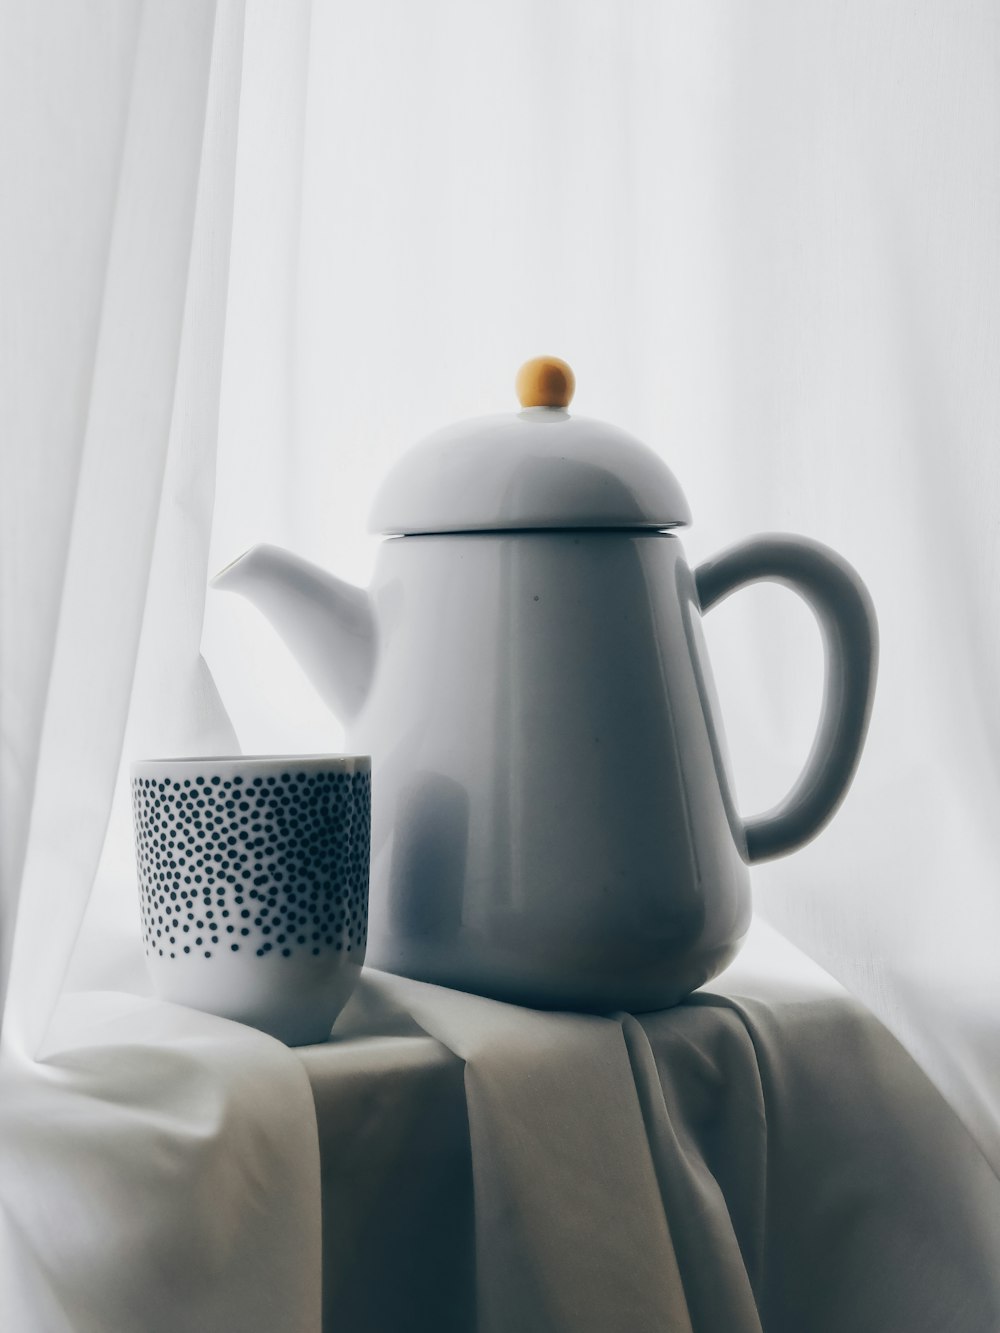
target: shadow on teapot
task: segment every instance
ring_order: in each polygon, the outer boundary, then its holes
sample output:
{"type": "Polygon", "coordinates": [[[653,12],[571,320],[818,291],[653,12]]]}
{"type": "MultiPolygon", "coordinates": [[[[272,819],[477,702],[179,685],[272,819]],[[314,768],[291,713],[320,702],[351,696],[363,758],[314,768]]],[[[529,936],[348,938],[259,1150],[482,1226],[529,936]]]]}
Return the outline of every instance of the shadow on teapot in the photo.
{"type": "Polygon", "coordinates": [[[386,906],[388,929],[396,936],[432,937],[441,944],[457,936],[462,924],[469,832],[469,796],[462,784],[442,773],[420,770],[399,789],[392,838],[393,843],[386,906]]]}

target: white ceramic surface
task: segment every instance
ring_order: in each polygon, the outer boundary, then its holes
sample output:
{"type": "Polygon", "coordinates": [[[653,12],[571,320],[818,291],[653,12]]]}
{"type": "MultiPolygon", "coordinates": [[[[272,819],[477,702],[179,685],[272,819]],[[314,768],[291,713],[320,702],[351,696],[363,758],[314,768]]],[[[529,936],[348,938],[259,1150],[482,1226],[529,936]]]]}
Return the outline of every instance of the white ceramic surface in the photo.
{"type": "Polygon", "coordinates": [[[561,408],[538,406],[507,414],[460,422],[432,434],[405,453],[387,475],[375,497],[369,523],[369,530],[386,535],[506,529],[583,527],[647,527],[659,529],[684,525],[692,520],[686,498],[671,471],[652,449],[626,432],[606,423],[576,416],[561,408]]]}
{"type": "Polygon", "coordinates": [[[131,770],[140,899],[147,966],[157,996],[252,1025],[294,1046],[324,1041],[357,982],[366,951],[370,822],[370,759],[366,756],[310,756],[210,757],[136,762],[131,770]]]}
{"type": "Polygon", "coordinates": [[[722,970],[738,949],[751,916],[746,862],[786,853],[815,835],[833,813],[851,781],[866,734],[877,660],[877,630],[869,597],[856,573],[834,553],[806,539],[773,535],[743,543],[692,573],[678,538],[656,527],[686,521],[687,505],[671,474],[650,451],[611,427],[571,421],[564,410],[548,407],[443,432],[398,464],[376,502],[373,526],[408,532],[383,542],[370,589],[353,587],[274,547],[254,547],[213,581],[250,599],[269,617],[346,727],[348,745],[373,755],[376,806],[373,826],[370,961],[378,968],[514,1001],[552,1007],[643,1010],[668,1006],[722,970]],[[826,695],[815,745],[799,782],[779,808],[745,824],[734,808],[700,614],[744,583],[774,579],[800,592],[818,616],[827,650],[826,695]],[[549,413],[542,424],[524,423],[534,413],[549,413]]]}

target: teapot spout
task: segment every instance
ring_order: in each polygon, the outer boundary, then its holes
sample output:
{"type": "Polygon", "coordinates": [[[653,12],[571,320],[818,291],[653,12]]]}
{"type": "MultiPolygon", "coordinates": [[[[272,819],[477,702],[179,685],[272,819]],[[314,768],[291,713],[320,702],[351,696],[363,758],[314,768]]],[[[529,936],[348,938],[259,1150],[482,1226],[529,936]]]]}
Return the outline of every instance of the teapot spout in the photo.
{"type": "Polygon", "coordinates": [[[368,592],[331,575],[299,557],[272,545],[257,545],[246,552],[213,577],[209,586],[243,595],[269,619],[329,707],[341,721],[348,722],[360,711],[370,687],[374,669],[376,645],[375,622],[368,592]]]}

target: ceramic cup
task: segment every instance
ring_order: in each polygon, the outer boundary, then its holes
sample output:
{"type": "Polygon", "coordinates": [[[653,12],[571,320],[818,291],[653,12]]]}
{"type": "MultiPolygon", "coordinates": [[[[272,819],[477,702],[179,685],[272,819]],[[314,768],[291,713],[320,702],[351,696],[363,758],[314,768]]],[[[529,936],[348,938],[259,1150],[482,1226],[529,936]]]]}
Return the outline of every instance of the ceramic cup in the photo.
{"type": "Polygon", "coordinates": [[[294,1046],[324,1041],[355,985],[364,961],[367,937],[371,775],[369,757],[314,755],[215,757],[138,761],[131,769],[140,905],[147,966],[158,997],[252,1025],[294,1046]]]}

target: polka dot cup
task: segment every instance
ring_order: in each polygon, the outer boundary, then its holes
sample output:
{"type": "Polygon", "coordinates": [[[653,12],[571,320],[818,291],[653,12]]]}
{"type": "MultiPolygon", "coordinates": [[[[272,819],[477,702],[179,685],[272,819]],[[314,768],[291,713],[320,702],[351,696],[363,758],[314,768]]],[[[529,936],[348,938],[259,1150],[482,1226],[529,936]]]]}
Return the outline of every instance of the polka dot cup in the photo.
{"type": "Polygon", "coordinates": [[[250,1024],[294,1046],[324,1041],[355,985],[364,960],[367,936],[371,785],[370,758],[356,756],[267,756],[139,761],[132,766],[132,792],[141,914],[147,966],[158,997],[250,1024]]]}

